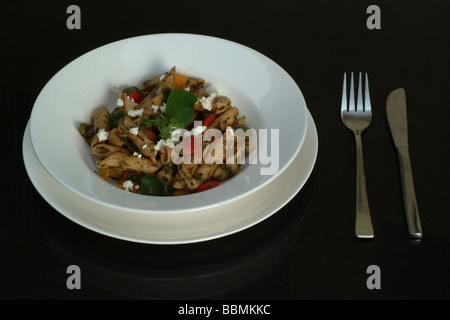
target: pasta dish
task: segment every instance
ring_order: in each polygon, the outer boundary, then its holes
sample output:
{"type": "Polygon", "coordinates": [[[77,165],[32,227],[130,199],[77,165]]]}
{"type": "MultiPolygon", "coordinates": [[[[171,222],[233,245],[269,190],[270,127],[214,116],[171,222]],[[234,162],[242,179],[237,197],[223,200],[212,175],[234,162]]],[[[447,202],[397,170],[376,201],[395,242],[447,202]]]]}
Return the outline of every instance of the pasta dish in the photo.
{"type": "Polygon", "coordinates": [[[114,179],[120,189],[130,192],[156,196],[175,196],[204,191],[213,188],[236,174],[242,163],[242,159],[248,156],[251,148],[248,138],[240,139],[239,133],[246,135],[252,130],[247,128],[245,116],[240,116],[238,108],[234,106],[229,98],[218,94],[213,87],[205,88],[205,80],[176,73],[174,66],[170,71],[151,77],[139,87],[129,87],[119,92],[116,107],[110,112],[108,106],[102,106],[92,111],[90,123],[82,122],[77,129],[89,145],[91,154],[95,158],[99,176],[105,179],[114,179]]]}

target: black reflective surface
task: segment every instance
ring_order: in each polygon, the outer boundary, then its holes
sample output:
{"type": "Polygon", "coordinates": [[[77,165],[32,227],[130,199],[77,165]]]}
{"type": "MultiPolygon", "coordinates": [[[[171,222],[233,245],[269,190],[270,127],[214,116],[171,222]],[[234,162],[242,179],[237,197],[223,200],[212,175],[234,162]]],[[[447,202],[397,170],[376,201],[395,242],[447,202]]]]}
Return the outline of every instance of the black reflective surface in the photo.
{"type": "Polygon", "coordinates": [[[450,106],[448,1],[280,1],[258,3],[238,1],[161,2],[137,1],[138,11],[128,14],[123,13],[128,1],[78,1],[82,17],[80,30],[69,30],[66,26],[68,1],[4,3],[2,20],[1,93],[2,126],[0,228],[0,298],[7,299],[450,299],[450,269],[449,132],[450,106]],[[317,127],[319,139],[319,153],[313,173],[302,191],[279,212],[252,228],[224,238],[202,243],[176,246],[144,245],[113,239],[90,231],[68,220],[47,204],[34,188],[25,172],[22,156],[22,138],[34,101],[48,80],[69,62],[88,51],[114,41],[138,35],[177,32],[204,34],[235,41],[261,52],[276,62],[290,74],[300,87],[317,127]],[[374,241],[359,241],[354,237],[355,161],[353,137],[341,122],[339,115],[343,72],[366,71],[369,75],[373,115],[371,126],[363,135],[363,142],[367,187],[375,234],[374,241]],[[406,88],[410,149],[418,205],[424,234],[423,240],[415,243],[408,241],[398,161],[386,121],[385,106],[387,95],[398,87],[406,88]],[[381,30],[369,30],[366,26],[367,6],[377,4],[381,11],[381,30]],[[69,290],[66,285],[68,265],[78,265],[81,270],[81,290],[69,290]],[[380,268],[381,289],[369,289],[367,268],[373,264],[380,268]]]}

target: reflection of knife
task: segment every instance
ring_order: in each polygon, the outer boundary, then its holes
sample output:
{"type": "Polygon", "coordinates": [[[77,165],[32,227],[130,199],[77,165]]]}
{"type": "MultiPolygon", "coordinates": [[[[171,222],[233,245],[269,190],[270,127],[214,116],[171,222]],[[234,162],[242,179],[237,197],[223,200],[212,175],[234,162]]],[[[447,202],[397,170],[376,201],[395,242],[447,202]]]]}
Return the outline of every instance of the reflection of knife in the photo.
{"type": "Polygon", "coordinates": [[[395,90],[390,93],[387,99],[386,106],[387,118],[392,136],[398,152],[401,172],[406,216],[410,239],[411,238],[417,239],[422,237],[422,230],[416,200],[409,154],[408,143],[407,118],[405,89],[401,88],[395,90]]]}

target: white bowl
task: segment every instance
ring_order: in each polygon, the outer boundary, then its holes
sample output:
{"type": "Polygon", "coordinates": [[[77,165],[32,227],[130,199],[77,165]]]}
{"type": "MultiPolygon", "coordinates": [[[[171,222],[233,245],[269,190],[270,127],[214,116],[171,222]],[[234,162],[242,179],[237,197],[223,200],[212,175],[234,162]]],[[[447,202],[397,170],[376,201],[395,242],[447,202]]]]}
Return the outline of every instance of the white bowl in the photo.
{"type": "MultiPolygon", "coordinates": [[[[292,78],[277,64],[265,56],[249,48],[233,42],[208,36],[185,34],[156,34],[117,41],[89,52],[70,63],[56,74],[45,86],[35,102],[30,119],[31,140],[35,153],[45,169],[61,184],[81,196],[104,205],[131,211],[158,213],[168,213],[197,210],[224,204],[253,193],[269,183],[285,170],[293,160],[302,146],[307,128],[307,109],[302,93],[292,78]],[[150,76],[168,71],[174,65],[178,72],[204,78],[207,83],[216,87],[219,93],[228,96],[241,114],[246,116],[248,126],[257,129],[267,129],[270,137],[271,129],[279,129],[278,171],[273,175],[261,175],[261,168],[267,168],[270,164],[263,164],[258,156],[257,164],[246,164],[239,170],[238,174],[218,187],[201,193],[177,197],[156,197],[134,194],[121,190],[97,176],[95,162],[84,140],[76,130],[80,122],[89,122],[91,111],[102,105],[107,105],[110,111],[114,109],[119,91],[127,86],[139,85],[150,76]]],[[[269,155],[272,146],[268,144],[269,155]]]]}

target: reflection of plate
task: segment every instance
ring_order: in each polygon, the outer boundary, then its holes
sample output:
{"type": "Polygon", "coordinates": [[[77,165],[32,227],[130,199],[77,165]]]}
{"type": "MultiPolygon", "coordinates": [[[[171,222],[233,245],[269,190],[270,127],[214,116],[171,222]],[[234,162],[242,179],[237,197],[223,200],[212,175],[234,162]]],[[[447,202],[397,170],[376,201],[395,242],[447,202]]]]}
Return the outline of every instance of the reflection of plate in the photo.
{"type": "Polygon", "coordinates": [[[116,238],[145,243],[170,244],[190,243],[212,239],[231,234],[247,228],[269,217],[291,200],[302,187],[311,173],[315,163],[318,147],[317,131],[311,116],[308,112],[308,128],[305,140],[299,153],[293,162],[282,174],[269,184],[255,193],[230,203],[216,207],[212,210],[200,210],[187,215],[180,214],[156,215],[134,212],[130,212],[106,207],[82,197],[65,188],[49,175],[47,171],[43,168],[32,149],[28,124],[24,135],[23,146],[23,152],[26,169],[31,180],[37,190],[47,202],[68,218],[89,229],[116,238]]]}
{"type": "MultiPolygon", "coordinates": [[[[242,290],[248,298],[248,289],[244,287],[264,275],[265,287],[274,285],[269,296],[262,296],[267,299],[284,297],[286,293],[283,287],[278,285],[286,264],[280,262],[296,242],[301,223],[308,211],[314,181],[308,181],[297,195],[274,215],[252,227],[232,235],[205,242],[182,245],[145,245],[103,237],[97,234],[74,227],[72,223],[54,223],[58,217],[49,215],[35,216],[36,224],[41,226],[51,247],[66,266],[76,264],[82,270],[83,278],[84,298],[95,299],[100,295],[96,290],[91,290],[90,285],[104,289],[100,294],[103,299],[130,297],[142,299],[196,299],[203,298],[224,299],[220,295],[230,291],[232,296],[239,295],[242,290]],[[94,247],[86,244],[95,243],[94,247]]],[[[258,291],[251,299],[259,299],[262,293],[258,291]]]]}
{"type": "Polygon", "coordinates": [[[298,86],[285,70],[265,56],[245,46],[229,41],[212,37],[188,34],[160,34],[137,37],[111,43],[84,54],[59,71],[44,87],[35,102],[29,122],[32,145],[36,155],[47,172],[61,184],[79,195],[102,205],[129,211],[155,214],[190,213],[228,203],[247,196],[271,182],[289,166],[300,149],[307,131],[307,114],[306,103],[298,86]],[[92,111],[105,104],[111,112],[117,104],[118,92],[128,86],[143,83],[149,76],[166,72],[175,66],[178,73],[184,73],[205,79],[207,86],[215,86],[219,93],[229,97],[234,105],[239,108],[239,114],[246,117],[246,125],[257,130],[258,140],[255,164],[243,166],[233,178],[226,181],[219,187],[204,193],[196,193],[180,197],[149,197],[122,191],[115,186],[107,183],[96,174],[96,162],[89,148],[76,130],[80,122],[89,121],[92,111]],[[52,124],[48,127],[49,120],[52,124]]]}

